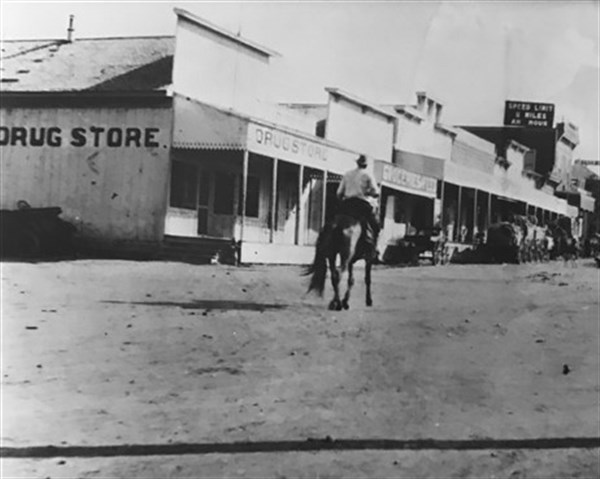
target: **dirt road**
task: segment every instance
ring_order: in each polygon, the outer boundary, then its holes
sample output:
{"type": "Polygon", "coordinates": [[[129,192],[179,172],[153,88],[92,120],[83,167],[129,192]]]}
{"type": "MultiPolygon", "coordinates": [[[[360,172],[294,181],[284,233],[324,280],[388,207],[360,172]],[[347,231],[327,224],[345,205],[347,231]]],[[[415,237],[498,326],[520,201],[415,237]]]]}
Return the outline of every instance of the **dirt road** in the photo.
{"type": "Polygon", "coordinates": [[[353,477],[597,477],[600,467],[596,438],[600,436],[600,381],[599,270],[589,261],[580,261],[575,269],[558,262],[530,265],[485,265],[375,269],[373,276],[374,307],[366,308],[360,269],[349,311],[328,312],[329,284],[325,298],[304,295],[306,283],[297,267],[255,267],[195,266],[177,263],[110,261],[78,261],[36,264],[12,263],[2,264],[2,444],[7,454],[46,457],[3,458],[2,477],[353,477]],[[397,440],[392,449],[366,447],[375,439],[397,440]],[[258,445],[253,453],[234,450],[238,441],[258,445]],[[330,450],[341,439],[361,450],[330,450]],[[234,447],[229,453],[205,447],[224,444],[234,447]],[[314,451],[296,450],[301,443],[317,444],[314,451]],[[273,452],[282,441],[292,441],[288,450],[273,452]],[[497,440],[524,440],[517,448],[497,440]],[[428,439],[455,441],[447,447],[428,439]],[[46,446],[66,447],[64,454],[46,446]]]}

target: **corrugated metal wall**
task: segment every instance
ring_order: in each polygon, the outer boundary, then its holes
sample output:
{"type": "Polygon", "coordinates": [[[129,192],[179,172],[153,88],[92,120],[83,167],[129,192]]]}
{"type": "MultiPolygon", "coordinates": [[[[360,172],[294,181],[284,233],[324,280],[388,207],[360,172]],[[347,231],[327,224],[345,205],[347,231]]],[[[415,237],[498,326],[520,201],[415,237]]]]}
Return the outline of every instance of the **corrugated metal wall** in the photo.
{"type": "Polygon", "coordinates": [[[63,211],[62,217],[74,223],[83,235],[100,239],[115,240],[141,240],[150,241],[162,238],[167,202],[172,115],[171,108],[16,108],[0,110],[0,157],[2,174],[0,203],[1,209],[15,209],[17,200],[25,200],[33,207],[60,206],[63,211]]]}

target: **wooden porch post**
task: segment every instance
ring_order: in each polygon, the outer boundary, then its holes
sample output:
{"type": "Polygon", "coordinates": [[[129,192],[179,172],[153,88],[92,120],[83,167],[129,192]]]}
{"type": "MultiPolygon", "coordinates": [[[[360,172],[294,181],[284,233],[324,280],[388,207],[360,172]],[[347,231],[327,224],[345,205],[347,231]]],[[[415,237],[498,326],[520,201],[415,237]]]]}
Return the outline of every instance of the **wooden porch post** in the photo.
{"type": "Polygon", "coordinates": [[[476,239],[476,229],[478,232],[478,212],[477,207],[478,191],[475,187],[474,190],[473,211],[472,236],[472,243],[475,243],[476,239]]]}
{"type": "Polygon", "coordinates": [[[323,170],[323,182],[322,203],[322,209],[321,220],[322,226],[324,226],[326,221],[326,206],[327,188],[328,174],[327,170],[323,170]]]}
{"type": "Polygon", "coordinates": [[[240,235],[240,242],[244,240],[244,229],[246,212],[247,198],[248,169],[249,165],[249,154],[248,150],[243,150],[242,185],[242,199],[241,197],[242,205],[241,212],[240,235]]]}
{"type": "Polygon", "coordinates": [[[487,213],[487,228],[489,228],[492,222],[492,193],[488,191],[487,213]]]}
{"type": "Polygon", "coordinates": [[[297,209],[295,229],[295,244],[300,246],[303,242],[302,240],[303,220],[303,210],[302,205],[303,187],[304,165],[299,165],[298,187],[297,202],[297,209]]]}
{"type": "MultiPolygon", "coordinates": [[[[440,223],[441,229],[443,234],[445,234],[444,207],[445,182],[442,178],[440,181],[440,223]]],[[[434,221],[436,220],[434,217],[434,221]]]]}
{"type": "Polygon", "coordinates": [[[272,180],[271,203],[270,229],[269,239],[272,244],[274,240],[274,234],[275,224],[277,216],[276,204],[277,196],[277,182],[278,162],[278,158],[273,158],[272,180]]]}
{"type": "Polygon", "coordinates": [[[462,216],[461,212],[462,208],[462,186],[458,184],[458,192],[457,211],[456,224],[454,236],[454,240],[457,242],[460,242],[461,222],[462,216]]]}

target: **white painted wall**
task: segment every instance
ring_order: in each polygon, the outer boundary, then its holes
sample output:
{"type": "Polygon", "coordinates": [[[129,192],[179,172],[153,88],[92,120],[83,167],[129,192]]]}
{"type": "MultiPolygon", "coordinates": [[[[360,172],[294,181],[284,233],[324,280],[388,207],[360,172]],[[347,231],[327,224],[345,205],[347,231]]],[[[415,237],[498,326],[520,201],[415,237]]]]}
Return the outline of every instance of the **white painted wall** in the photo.
{"type": "Polygon", "coordinates": [[[573,150],[567,145],[561,141],[559,141],[556,146],[556,151],[555,164],[553,169],[553,173],[559,177],[563,183],[568,185],[570,180],[570,174],[572,166],[573,154],[573,150]]]}
{"type": "Polygon", "coordinates": [[[524,165],[524,159],[525,153],[521,150],[508,146],[506,153],[507,159],[510,164],[509,168],[507,170],[497,165],[495,173],[501,178],[505,178],[517,184],[524,184],[525,182],[522,173],[524,165]]]}
{"type": "Polygon", "coordinates": [[[455,128],[454,130],[456,133],[455,141],[461,142],[471,147],[475,148],[481,152],[486,154],[495,156],[496,152],[495,145],[491,142],[484,139],[461,128],[455,128]]]}
{"type": "Polygon", "coordinates": [[[83,235],[99,239],[120,240],[160,240],[163,234],[167,200],[172,113],[170,108],[129,108],[28,108],[0,110],[0,163],[1,171],[0,204],[2,209],[15,209],[17,200],[25,200],[33,207],[46,207],[57,206],[63,209],[63,218],[74,223],[83,235]],[[25,146],[21,140],[4,145],[4,135],[15,127],[26,127],[28,138],[25,146]],[[41,146],[30,146],[29,138],[33,127],[39,135],[44,130],[47,139],[49,128],[55,128],[50,146],[47,141],[41,146]],[[138,128],[141,133],[140,144],[131,137],[127,147],[124,140],[117,147],[118,129],[122,134],[125,128],[138,128]],[[152,138],[145,147],[143,136],[147,130],[152,138]],[[106,133],[111,127],[112,142],[108,143],[106,133]],[[104,129],[98,130],[97,143],[92,128],[104,129]]]}
{"type": "Polygon", "coordinates": [[[273,69],[273,62],[277,62],[277,57],[269,56],[178,16],[173,72],[173,91],[182,95],[226,109],[231,109],[244,114],[290,127],[308,133],[314,133],[315,122],[310,118],[278,105],[272,96],[273,84],[278,71],[273,69]]]}
{"type": "Polygon", "coordinates": [[[396,149],[425,155],[443,159],[449,159],[451,155],[452,145],[452,138],[448,135],[434,129],[434,123],[426,119],[420,122],[410,119],[403,115],[399,115],[398,124],[398,129],[396,139],[396,149]]]}
{"type": "Polygon", "coordinates": [[[231,108],[249,114],[255,114],[259,101],[268,102],[271,89],[269,70],[270,58],[243,45],[184,19],[179,16],[176,31],[176,43],[173,70],[173,90],[177,92],[195,99],[226,108],[231,108]]]}
{"type": "Polygon", "coordinates": [[[392,120],[368,109],[363,110],[359,105],[346,100],[342,97],[336,97],[330,94],[325,138],[367,155],[372,158],[391,162],[393,149],[394,124],[392,120]]]}

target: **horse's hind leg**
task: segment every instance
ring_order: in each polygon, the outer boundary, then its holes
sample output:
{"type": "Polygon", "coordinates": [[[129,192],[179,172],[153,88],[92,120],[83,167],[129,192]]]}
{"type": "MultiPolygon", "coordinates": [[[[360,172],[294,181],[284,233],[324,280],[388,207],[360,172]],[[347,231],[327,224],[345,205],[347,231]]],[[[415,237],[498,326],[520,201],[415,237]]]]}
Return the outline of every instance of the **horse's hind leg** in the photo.
{"type": "Polygon", "coordinates": [[[371,260],[366,260],[365,269],[365,274],[366,296],[366,306],[372,306],[373,303],[371,293],[371,272],[372,264],[371,260]]]}
{"type": "Polygon", "coordinates": [[[349,262],[348,267],[348,271],[347,288],[346,292],[342,301],[342,307],[345,309],[349,309],[349,303],[350,293],[352,288],[354,284],[353,268],[353,264],[349,262]]]}
{"type": "Polygon", "coordinates": [[[335,258],[332,259],[330,258],[329,262],[331,277],[332,286],[334,291],[334,297],[329,304],[329,310],[341,310],[342,306],[339,295],[339,291],[340,275],[335,263],[335,258]]]}

